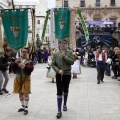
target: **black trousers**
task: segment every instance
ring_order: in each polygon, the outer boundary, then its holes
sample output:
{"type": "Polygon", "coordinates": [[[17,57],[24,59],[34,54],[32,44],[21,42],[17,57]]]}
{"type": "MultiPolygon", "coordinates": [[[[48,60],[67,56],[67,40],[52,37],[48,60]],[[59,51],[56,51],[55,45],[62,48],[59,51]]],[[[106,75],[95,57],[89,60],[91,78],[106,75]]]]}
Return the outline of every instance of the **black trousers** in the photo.
{"type": "Polygon", "coordinates": [[[102,81],[104,77],[105,65],[97,65],[97,79],[99,83],[101,79],[102,81]]]}
{"type": "Polygon", "coordinates": [[[115,77],[117,77],[119,72],[118,73],[119,67],[120,66],[118,66],[114,64],[113,63],[112,68],[113,72],[115,77]]]}
{"type": "Polygon", "coordinates": [[[71,79],[71,75],[63,75],[61,76],[60,74],[56,74],[56,83],[57,91],[57,95],[60,96],[64,94],[62,93],[68,93],[69,91],[69,84],[71,79]],[[62,77],[62,78],[61,79],[61,77],[62,77]]]}
{"type": "Polygon", "coordinates": [[[38,63],[41,63],[42,61],[42,56],[38,56],[38,63]]]}

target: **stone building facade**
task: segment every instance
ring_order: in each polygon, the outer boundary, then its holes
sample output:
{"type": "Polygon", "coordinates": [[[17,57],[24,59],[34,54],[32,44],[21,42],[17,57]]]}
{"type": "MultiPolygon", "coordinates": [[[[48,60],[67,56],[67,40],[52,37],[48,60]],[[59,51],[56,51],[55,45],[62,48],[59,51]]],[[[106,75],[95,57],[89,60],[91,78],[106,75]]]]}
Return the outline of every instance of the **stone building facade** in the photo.
{"type": "MultiPolygon", "coordinates": [[[[3,33],[4,30],[2,25],[1,14],[0,17],[0,57],[1,55],[4,51],[3,46],[7,45],[6,44],[6,42],[4,36],[4,31],[3,33]]],[[[8,9],[9,7],[9,0],[1,0],[0,3],[0,9],[8,9]]]]}
{"type": "MultiPolygon", "coordinates": [[[[43,46],[41,47],[46,47],[48,50],[50,42],[49,39],[49,21],[48,23],[46,32],[45,37],[46,38],[42,41],[40,41],[41,40],[42,32],[43,27],[46,14],[47,9],[48,11],[47,1],[43,0],[35,0],[37,1],[31,0],[14,0],[14,4],[15,8],[33,8],[35,9],[35,41],[37,45],[37,41],[36,40],[38,40],[41,42],[39,43],[43,46]]],[[[27,42],[30,42],[26,44],[28,45],[26,46],[30,45],[31,47],[32,43],[32,32],[33,34],[32,30],[33,32],[32,27],[32,21],[30,9],[29,9],[28,16],[28,20],[29,24],[28,29],[29,33],[28,34],[28,38],[27,42]]],[[[9,9],[13,8],[12,3],[12,1],[10,0],[0,0],[0,8],[3,9],[9,9]]],[[[2,33],[1,31],[0,34],[0,41],[3,40],[1,41],[5,41],[4,38],[5,40],[4,34],[3,36],[4,30],[2,26],[1,16],[0,18],[0,25],[2,33]]],[[[3,46],[4,45],[0,44],[0,45],[0,52],[2,47],[1,46],[3,46]]]]}
{"type": "MultiPolygon", "coordinates": [[[[120,45],[120,0],[56,0],[56,7],[68,7],[76,9],[76,8],[81,10],[85,20],[114,20],[114,22],[117,28],[113,35],[114,43],[115,41],[115,46],[120,45]]],[[[77,19],[74,21],[78,22],[79,21],[78,16],[79,15],[75,15],[75,19],[77,19]]]]}

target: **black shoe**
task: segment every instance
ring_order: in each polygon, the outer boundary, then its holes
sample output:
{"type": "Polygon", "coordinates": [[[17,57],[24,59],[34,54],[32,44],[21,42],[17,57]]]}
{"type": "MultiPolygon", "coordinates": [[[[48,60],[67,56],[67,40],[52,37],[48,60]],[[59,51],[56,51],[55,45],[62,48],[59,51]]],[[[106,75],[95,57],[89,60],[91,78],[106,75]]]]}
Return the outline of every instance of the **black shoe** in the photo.
{"type": "Polygon", "coordinates": [[[52,82],[53,83],[55,83],[53,79],[52,82]]]}
{"type": "Polygon", "coordinates": [[[63,107],[63,111],[67,111],[67,106],[64,105],[63,107]]]}
{"type": "Polygon", "coordinates": [[[52,78],[52,83],[54,83],[54,78],[52,78]]]}
{"type": "Polygon", "coordinates": [[[22,106],[19,110],[18,108],[18,112],[23,112],[24,110],[24,106],[22,106]]]}
{"type": "Polygon", "coordinates": [[[104,82],[102,79],[101,82],[104,82]]]}
{"type": "Polygon", "coordinates": [[[105,75],[110,76],[110,75],[111,74],[105,73],[105,75]]]}
{"type": "Polygon", "coordinates": [[[5,93],[9,93],[9,91],[5,89],[3,89],[1,90],[5,93]]]}
{"type": "Polygon", "coordinates": [[[57,113],[57,116],[56,116],[58,119],[62,117],[62,113],[57,113]]]}
{"type": "Polygon", "coordinates": [[[27,115],[28,113],[28,108],[29,107],[25,106],[24,113],[24,115],[27,115]]]}
{"type": "Polygon", "coordinates": [[[77,76],[72,77],[75,78],[77,78],[77,76]]]}
{"type": "Polygon", "coordinates": [[[117,77],[113,76],[112,79],[117,79],[117,77]]]}
{"type": "Polygon", "coordinates": [[[100,82],[97,82],[97,84],[100,84],[100,82]]]}
{"type": "Polygon", "coordinates": [[[1,89],[0,91],[0,95],[4,94],[3,93],[1,89]]]}

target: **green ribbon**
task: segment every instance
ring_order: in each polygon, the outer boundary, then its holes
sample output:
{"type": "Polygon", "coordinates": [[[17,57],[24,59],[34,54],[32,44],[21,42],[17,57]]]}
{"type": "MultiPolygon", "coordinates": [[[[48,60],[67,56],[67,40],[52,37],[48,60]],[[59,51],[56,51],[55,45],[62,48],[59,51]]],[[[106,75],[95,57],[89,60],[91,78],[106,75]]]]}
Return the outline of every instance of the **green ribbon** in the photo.
{"type": "Polygon", "coordinates": [[[89,35],[87,27],[85,23],[84,16],[83,18],[82,14],[80,10],[77,10],[77,14],[78,14],[81,21],[82,26],[85,34],[86,41],[87,43],[89,39],[89,35]]]}
{"type": "Polygon", "coordinates": [[[45,12],[47,13],[46,16],[44,23],[43,32],[42,30],[42,35],[41,39],[44,40],[45,33],[48,20],[50,12],[50,11],[45,12]]]}

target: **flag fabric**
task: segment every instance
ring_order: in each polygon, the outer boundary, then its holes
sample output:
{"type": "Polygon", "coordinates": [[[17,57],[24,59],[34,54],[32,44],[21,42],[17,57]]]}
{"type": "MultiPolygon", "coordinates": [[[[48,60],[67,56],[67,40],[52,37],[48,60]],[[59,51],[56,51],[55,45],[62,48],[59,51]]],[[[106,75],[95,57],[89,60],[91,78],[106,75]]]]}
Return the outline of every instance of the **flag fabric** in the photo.
{"type": "Polygon", "coordinates": [[[18,9],[14,10],[10,9],[6,10],[1,10],[2,17],[2,21],[5,33],[5,34],[7,41],[8,45],[13,48],[13,49],[18,50],[25,46],[27,42],[28,34],[28,12],[27,8],[23,8],[25,9],[18,9]]]}
{"type": "Polygon", "coordinates": [[[55,37],[60,40],[62,40],[66,39],[70,37],[70,9],[68,8],[55,8],[54,11],[55,26],[55,37]]]}
{"type": "Polygon", "coordinates": [[[48,20],[50,13],[50,11],[45,12],[47,13],[46,16],[44,23],[43,32],[42,30],[42,35],[41,39],[44,40],[46,28],[48,20]]]}
{"type": "Polygon", "coordinates": [[[87,27],[85,23],[84,17],[83,16],[81,12],[81,10],[77,10],[77,14],[78,14],[83,28],[86,40],[87,43],[89,39],[89,35],[87,27]]]}

